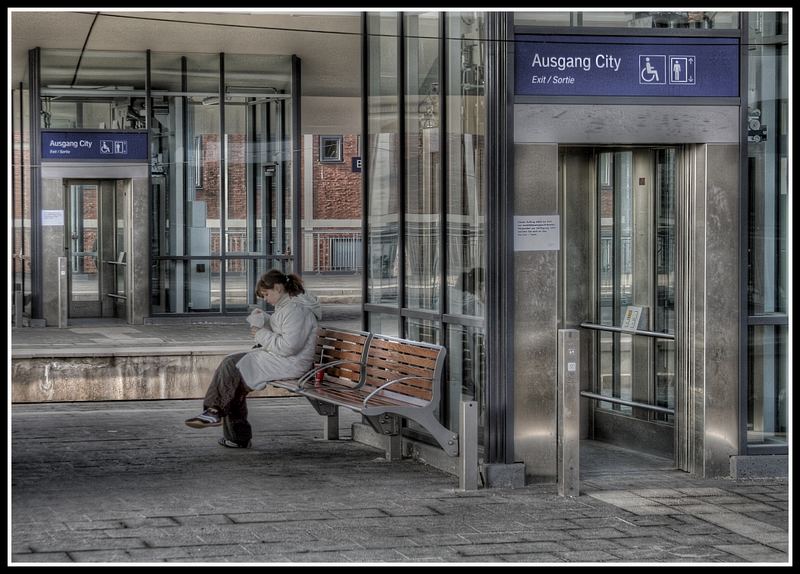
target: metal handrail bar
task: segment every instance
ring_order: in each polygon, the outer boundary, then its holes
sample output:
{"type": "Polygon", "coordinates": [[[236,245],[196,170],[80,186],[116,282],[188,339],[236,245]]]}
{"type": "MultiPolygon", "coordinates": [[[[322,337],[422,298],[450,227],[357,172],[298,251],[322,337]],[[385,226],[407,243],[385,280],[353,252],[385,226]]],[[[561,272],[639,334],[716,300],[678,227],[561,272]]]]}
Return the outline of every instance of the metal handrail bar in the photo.
{"type": "Polygon", "coordinates": [[[581,327],[593,330],[624,333],[628,334],[646,336],[660,339],[675,340],[675,335],[666,333],[650,331],[646,330],[630,329],[612,326],[595,324],[586,322],[580,324],[581,327]]]}
{"type": "Polygon", "coordinates": [[[673,415],[675,414],[675,410],[659,406],[616,398],[600,395],[586,391],[581,391],[580,395],[587,398],[638,408],[640,408],[673,415]]]}

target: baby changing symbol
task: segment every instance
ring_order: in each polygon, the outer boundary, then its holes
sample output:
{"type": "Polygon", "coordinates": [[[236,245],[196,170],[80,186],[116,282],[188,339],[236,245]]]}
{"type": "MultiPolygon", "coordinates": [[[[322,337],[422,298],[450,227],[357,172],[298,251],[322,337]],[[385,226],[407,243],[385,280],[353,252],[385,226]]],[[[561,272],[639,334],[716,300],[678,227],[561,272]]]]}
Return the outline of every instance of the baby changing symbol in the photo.
{"type": "Polygon", "coordinates": [[[640,69],[639,80],[639,84],[646,84],[661,85],[666,83],[666,55],[639,55],[639,71],[640,69]]]}

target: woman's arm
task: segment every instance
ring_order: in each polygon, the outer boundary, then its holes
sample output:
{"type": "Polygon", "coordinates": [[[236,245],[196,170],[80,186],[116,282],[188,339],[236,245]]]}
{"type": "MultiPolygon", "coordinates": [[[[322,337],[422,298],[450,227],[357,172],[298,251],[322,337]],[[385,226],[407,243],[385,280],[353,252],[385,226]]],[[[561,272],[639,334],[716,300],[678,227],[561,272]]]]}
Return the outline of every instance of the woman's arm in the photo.
{"type": "Polygon", "coordinates": [[[309,327],[311,323],[308,316],[309,312],[301,306],[291,302],[273,315],[271,329],[266,328],[259,329],[255,336],[255,340],[262,345],[263,350],[272,352],[281,356],[290,356],[298,354],[304,347],[309,334],[309,327]]]}

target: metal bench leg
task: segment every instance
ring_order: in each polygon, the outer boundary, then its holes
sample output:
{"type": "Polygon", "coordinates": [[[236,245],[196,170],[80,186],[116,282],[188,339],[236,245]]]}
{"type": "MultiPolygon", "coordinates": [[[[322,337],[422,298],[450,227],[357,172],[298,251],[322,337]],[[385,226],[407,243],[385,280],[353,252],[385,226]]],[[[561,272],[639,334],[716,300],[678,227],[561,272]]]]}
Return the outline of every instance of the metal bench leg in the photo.
{"type": "Polygon", "coordinates": [[[339,406],[317,400],[310,397],[306,397],[315,409],[317,413],[323,417],[323,440],[339,440],[339,406]]]}
{"type": "Polygon", "coordinates": [[[402,460],[402,434],[399,433],[394,435],[388,435],[386,438],[388,439],[386,451],[386,459],[390,461],[402,460]]]}
{"type": "Polygon", "coordinates": [[[362,414],[362,416],[379,435],[384,436],[387,442],[386,451],[386,460],[400,460],[402,457],[402,432],[401,417],[387,413],[371,416],[367,416],[362,414]]]}
{"type": "Polygon", "coordinates": [[[323,440],[339,440],[339,408],[334,406],[333,413],[323,417],[323,440]]]}

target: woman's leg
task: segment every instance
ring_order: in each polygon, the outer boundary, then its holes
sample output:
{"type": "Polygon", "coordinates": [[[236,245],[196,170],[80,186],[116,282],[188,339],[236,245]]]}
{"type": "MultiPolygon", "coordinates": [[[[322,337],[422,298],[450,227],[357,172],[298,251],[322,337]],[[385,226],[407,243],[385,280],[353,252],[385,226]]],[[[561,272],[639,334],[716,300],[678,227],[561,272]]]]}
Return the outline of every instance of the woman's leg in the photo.
{"type": "Polygon", "coordinates": [[[225,416],[228,412],[231,404],[235,399],[238,387],[242,382],[241,375],[236,366],[239,360],[243,357],[245,353],[237,353],[225,357],[215,371],[206,393],[203,405],[204,410],[211,408],[217,410],[221,415],[225,416]]]}
{"type": "Polygon", "coordinates": [[[252,429],[247,419],[248,412],[246,402],[246,396],[251,392],[244,382],[236,365],[246,353],[238,353],[227,356],[218,367],[213,376],[204,400],[204,409],[215,408],[223,418],[223,431],[225,438],[242,446],[247,446],[252,437],[252,429]]]}
{"type": "Polygon", "coordinates": [[[248,446],[252,437],[252,429],[247,419],[248,413],[246,398],[250,391],[242,380],[238,388],[226,414],[223,418],[223,433],[225,438],[243,447],[248,446]]]}

